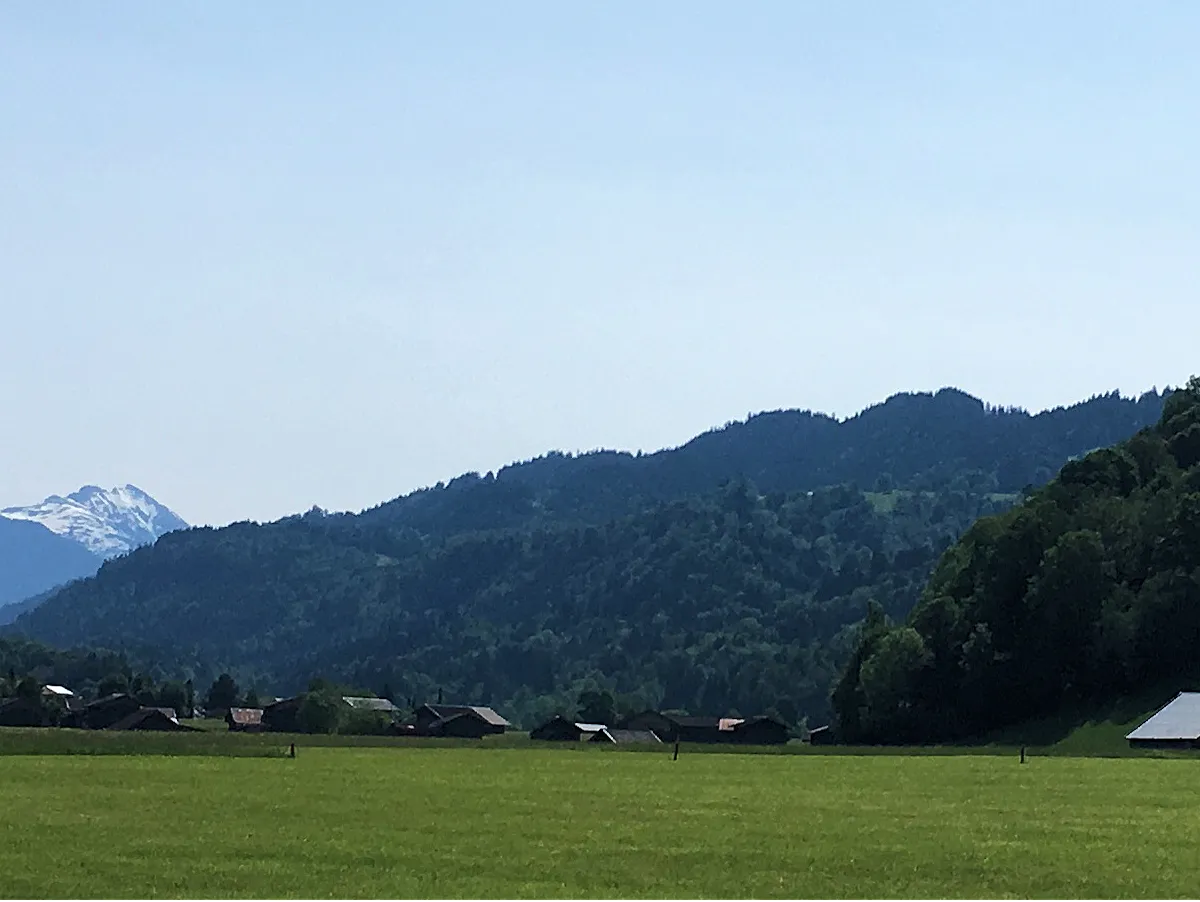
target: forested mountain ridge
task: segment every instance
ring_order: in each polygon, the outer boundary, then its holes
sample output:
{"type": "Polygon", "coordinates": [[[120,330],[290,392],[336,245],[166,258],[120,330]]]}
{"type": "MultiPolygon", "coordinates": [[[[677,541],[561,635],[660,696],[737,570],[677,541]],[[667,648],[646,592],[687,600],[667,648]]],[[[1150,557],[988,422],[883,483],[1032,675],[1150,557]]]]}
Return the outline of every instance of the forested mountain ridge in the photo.
{"type": "Polygon", "coordinates": [[[677,451],[638,457],[614,454],[548,457],[404,497],[356,516],[312,512],[270,524],[181,531],[105,565],[95,578],[67,588],[18,619],[15,630],[57,645],[97,644],[137,654],[138,661],[158,664],[157,676],[193,677],[198,684],[227,669],[243,684],[281,693],[300,689],[314,674],[424,700],[441,689],[451,697],[494,703],[521,722],[572,704],[579,688],[604,687],[638,703],[695,710],[751,713],[773,708],[789,719],[825,716],[830,686],[848,650],[848,631],[875,598],[893,618],[906,616],[940,553],[978,517],[1010,506],[1017,496],[996,491],[1038,479],[1111,434],[1126,437],[1161,409],[1162,397],[1152,393],[1135,402],[1111,394],[1048,415],[992,410],[958,391],[900,396],[843,423],[813,414],[769,413],[700,437],[677,451]],[[866,494],[853,487],[820,488],[820,481],[843,479],[880,491],[866,494]],[[848,428],[861,444],[828,438],[848,428]]]}
{"type": "Polygon", "coordinates": [[[765,496],[741,481],[707,497],[674,502],[608,524],[475,533],[414,545],[410,535],[389,548],[388,533],[370,532],[371,549],[348,545],[339,518],[314,514],[265,527],[250,525],[176,533],[105,566],[95,579],[66,589],[18,621],[21,631],[57,645],[94,644],[132,651],[144,663],[158,650],[161,676],[190,676],[199,684],[221,669],[239,674],[240,682],[289,693],[317,674],[422,700],[437,694],[501,703],[510,717],[526,722],[570,704],[581,689],[600,685],[641,704],[750,713],[773,707],[788,719],[826,714],[829,687],[843,655],[839,640],[875,597],[898,617],[911,608],[936,557],[975,517],[1004,507],[1006,500],[954,492],[869,496],[848,488],[765,496]]]}
{"type": "Polygon", "coordinates": [[[1196,674],[1200,644],[1200,379],[1167,398],[1160,423],[1123,442],[1066,464],[1057,478],[1010,511],[978,522],[942,557],[918,605],[902,625],[889,626],[882,610],[873,612],[833,697],[840,731],[848,741],[892,742],[927,741],[967,737],[1050,714],[1062,707],[1104,700],[1171,678],[1187,679],[1196,674]]]}
{"type": "Polygon", "coordinates": [[[867,491],[875,487],[935,490],[959,481],[961,487],[1011,494],[1049,481],[1068,458],[1120,441],[1159,419],[1164,395],[1152,390],[1135,400],[1113,393],[1034,415],[1020,409],[994,408],[954,388],[935,393],[900,393],[844,421],[809,411],[792,410],[763,413],[699,436],[680,447],[642,456],[608,450],[573,456],[557,453],[507,467],[486,476],[467,474],[445,485],[414,492],[362,513],[359,522],[411,528],[425,535],[445,535],[482,529],[517,528],[562,521],[599,523],[633,513],[653,503],[710,492],[727,479],[748,478],[763,492],[794,492],[852,483],[867,491]]]}

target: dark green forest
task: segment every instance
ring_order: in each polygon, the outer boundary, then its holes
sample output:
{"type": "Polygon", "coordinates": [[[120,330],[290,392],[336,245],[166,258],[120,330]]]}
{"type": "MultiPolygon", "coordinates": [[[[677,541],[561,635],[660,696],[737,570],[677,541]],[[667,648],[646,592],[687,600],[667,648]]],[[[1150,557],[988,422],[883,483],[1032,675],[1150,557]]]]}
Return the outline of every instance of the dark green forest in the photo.
{"type": "Polygon", "coordinates": [[[987,407],[958,391],[899,396],[844,423],[804,412],[769,413],[703,436],[682,448],[657,455],[553,455],[482,477],[471,475],[356,515],[311,513],[264,525],[245,523],[171,533],[154,545],[106,563],[97,576],[61,590],[9,628],[55,645],[98,644],[123,650],[156,678],[193,679],[199,687],[226,670],[243,686],[278,695],[298,691],[315,675],[418,702],[435,698],[493,704],[524,725],[574,704],[588,690],[608,690],[628,708],[642,705],[719,714],[776,713],[788,722],[823,721],[829,714],[829,692],[855,646],[856,626],[873,603],[893,621],[907,617],[941,554],[977,519],[1010,508],[1026,487],[1045,482],[1070,458],[1126,437],[1159,418],[1163,397],[1152,393],[1135,401],[1111,395],[1038,416],[987,407]]]}
{"type": "Polygon", "coordinates": [[[901,623],[888,624],[889,611],[873,610],[834,696],[838,727],[847,741],[892,742],[928,741],[972,736],[1094,700],[1108,699],[1171,678],[1184,679],[1196,673],[1200,646],[1200,380],[1167,398],[1160,423],[1123,442],[1065,464],[1059,476],[1015,508],[976,523],[940,561],[916,608],[901,623]]]}
{"type": "Polygon", "coordinates": [[[728,479],[745,478],[764,492],[799,492],[846,484],[883,491],[893,488],[940,490],[950,486],[1008,494],[1048,482],[1068,458],[1120,441],[1159,419],[1164,396],[1153,390],[1134,400],[1112,392],[1072,406],[1032,415],[1021,409],[991,407],[954,388],[934,393],[900,393],[844,421],[809,411],[788,410],[762,413],[699,436],[679,448],[646,455],[601,451],[576,456],[555,453],[484,475],[473,473],[396,499],[358,515],[361,525],[407,527],[427,536],[445,536],[482,529],[519,528],[562,522],[602,523],[643,510],[655,503],[710,493],[728,479]]]}
{"type": "Polygon", "coordinates": [[[133,673],[125,657],[116,653],[88,649],[56,650],[38,642],[16,637],[0,637],[0,699],[14,694],[17,685],[25,678],[32,677],[39,686],[47,683],[78,687],[80,692],[94,694],[105,678],[117,674],[124,674],[127,680],[133,677],[133,673]]]}

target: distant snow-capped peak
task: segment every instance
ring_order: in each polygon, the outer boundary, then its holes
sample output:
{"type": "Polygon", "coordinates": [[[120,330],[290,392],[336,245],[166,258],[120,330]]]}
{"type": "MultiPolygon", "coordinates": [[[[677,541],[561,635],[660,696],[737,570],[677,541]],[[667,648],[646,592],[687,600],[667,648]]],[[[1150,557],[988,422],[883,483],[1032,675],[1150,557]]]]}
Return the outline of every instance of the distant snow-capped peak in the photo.
{"type": "Polygon", "coordinates": [[[101,557],[107,559],[153,542],[162,535],[173,530],[187,528],[188,524],[169,509],[134,485],[124,486],[107,490],[94,486],[86,486],[66,497],[52,495],[39,504],[0,510],[0,515],[15,520],[29,520],[39,523],[54,533],[74,540],[101,557]]]}

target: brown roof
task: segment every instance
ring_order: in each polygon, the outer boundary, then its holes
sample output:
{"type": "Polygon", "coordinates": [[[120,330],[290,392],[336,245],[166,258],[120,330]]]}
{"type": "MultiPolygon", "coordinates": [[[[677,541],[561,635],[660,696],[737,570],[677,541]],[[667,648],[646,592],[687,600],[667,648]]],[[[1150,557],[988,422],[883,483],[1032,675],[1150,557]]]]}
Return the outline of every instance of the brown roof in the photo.
{"type": "Polygon", "coordinates": [[[263,710],[260,708],[230,708],[228,717],[231,722],[244,726],[256,726],[262,724],[263,710]]]}
{"type": "Polygon", "coordinates": [[[448,705],[426,705],[440,719],[444,721],[460,715],[471,715],[491,725],[505,727],[512,726],[509,722],[490,707],[480,706],[448,705]]]}

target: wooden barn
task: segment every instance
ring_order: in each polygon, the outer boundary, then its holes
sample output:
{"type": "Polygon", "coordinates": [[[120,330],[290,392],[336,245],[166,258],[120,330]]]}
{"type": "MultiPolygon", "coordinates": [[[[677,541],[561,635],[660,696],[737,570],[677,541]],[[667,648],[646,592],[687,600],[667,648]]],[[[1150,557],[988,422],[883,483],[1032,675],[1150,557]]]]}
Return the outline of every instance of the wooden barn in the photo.
{"type": "Polygon", "coordinates": [[[572,721],[560,715],[556,716],[530,732],[530,739],[544,741],[581,741],[586,740],[606,729],[604,724],[594,724],[572,721]]]}
{"type": "Polygon", "coordinates": [[[242,708],[237,707],[229,709],[225,719],[231,732],[260,732],[264,730],[263,719],[263,708],[242,708]]]}
{"type": "Polygon", "coordinates": [[[193,727],[181,724],[173,708],[143,707],[110,725],[104,729],[115,731],[194,732],[193,727]]]}
{"type": "Polygon", "coordinates": [[[39,700],[22,698],[9,698],[0,700],[0,726],[7,727],[41,727],[50,725],[50,716],[44,705],[39,700]]]}
{"type": "Polygon", "coordinates": [[[417,709],[414,715],[415,734],[425,736],[441,736],[461,738],[481,738],[486,735],[503,733],[512,725],[489,706],[433,705],[426,704],[417,709]]]}
{"type": "Polygon", "coordinates": [[[298,697],[284,698],[263,707],[261,721],[263,729],[267,731],[291,733],[300,732],[298,716],[303,699],[298,697]]]}
{"type": "Polygon", "coordinates": [[[663,741],[670,742],[674,741],[710,744],[734,743],[760,745],[787,743],[789,736],[789,731],[786,725],[776,719],[766,716],[748,718],[691,716],[647,711],[626,719],[619,724],[619,728],[629,730],[651,730],[663,741]]]}
{"type": "Polygon", "coordinates": [[[745,744],[758,745],[765,745],[786,744],[790,738],[790,731],[787,725],[769,716],[758,716],[745,719],[735,726],[732,741],[745,744]]]}
{"type": "Polygon", "coordinates": [[[107,729],[123,719],[139,711],[142,706],[133,696],[125,693],[116,693],[96,700],[84,706],[70,715],[67,725],[89,729],[107,729]]]}
{"type": "Polygon", "coordinates": [[[1200,748],[1200,692],[1181,692],[1173,699],[1154,714],[1125,737],[1132,748],[1158,748],[1191,749],[1200,748]]]}
{"type": "Polygon", "coordinates": [[[626,718],[617,723],[616,727],[623,730],[644,731],[650,731],[656,734],[662,741],[673,742],[676,737],[677,727],[675,723],[669,716],[653,710],[647,710],[626,718]]]}

